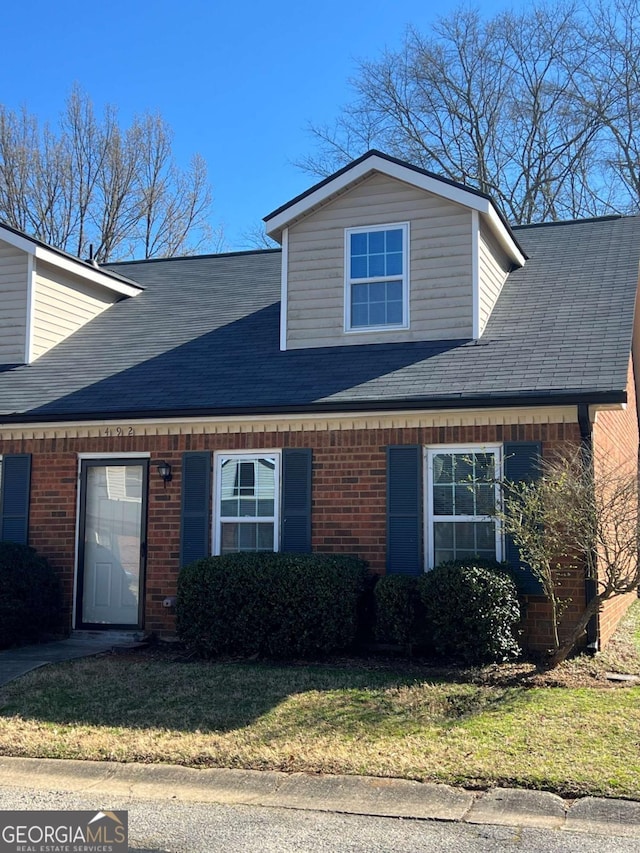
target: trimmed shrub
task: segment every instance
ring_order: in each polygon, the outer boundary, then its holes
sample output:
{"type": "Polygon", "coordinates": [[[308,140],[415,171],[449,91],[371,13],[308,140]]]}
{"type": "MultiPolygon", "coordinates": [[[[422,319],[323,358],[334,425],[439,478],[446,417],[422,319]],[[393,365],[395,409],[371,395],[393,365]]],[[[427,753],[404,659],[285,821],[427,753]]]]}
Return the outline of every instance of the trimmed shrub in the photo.
{"type": "Polygon", "coordinates": [[[364,591],[367,573],[366,563],[357,557],[335,554],[291,554],[242,552],[200,560],[183,568],[178,579],[177,610],[177,633],[190,648],[205,657],[227,654],[281,658],[318,656],[353,647],[359,630],[359,604],[364,591]]]}
{"type": "Polygon", "coordinates": [[[59,580],[45,558],[28,546],[10,542],[0,541],[0,649],[38,641],[46,635],[59,630],[61,615],[61,593],[59,580]]]}
{"type": "Polygon", "coordinates": [[[413,645],[419,643],[419,600],[416,577],[404,575],[386,575],[379,579],[374,590],[375,612],[375,638],[377,642],[401,645],[413,645]]]}
{"type": "Polygon", "coordinates": [[[444,563],[426,574],[418,580],[418,589],[432,637],[433,648],[437,655],[472,665],[509,660],[518,657],[520,650],[515,634],[520,618],[520,611],[515,584],[498,562],[478,561],[444,563]]]}

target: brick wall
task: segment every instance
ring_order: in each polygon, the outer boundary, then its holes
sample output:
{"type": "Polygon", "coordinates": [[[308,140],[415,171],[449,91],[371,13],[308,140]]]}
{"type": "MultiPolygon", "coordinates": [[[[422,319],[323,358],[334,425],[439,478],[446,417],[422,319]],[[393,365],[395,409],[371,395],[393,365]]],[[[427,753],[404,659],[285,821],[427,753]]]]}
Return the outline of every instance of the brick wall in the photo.
{"type": "MultiPolygon", "coordinates": [[[[187,450],[269,450],[290,447],[311,447],[313,451],[313,512],[312,521],[313,549],[319,551],[347,551],[357,553],[368,560],[373,571],[383,574],[385,566],[386,508],[386,449],[388,445],[411,444],[466,444],[514,441],[542,441],[544,454],[566,442],[579,442],[578,424],[550,424],[546,425],[329,430],[224,434],[170,435],[120,437],[36,439],[2,442],[1,453],[24,452],[32,453],[32,497],[30,523],[30,543],[48,557],[62,577],[65,586],[70,626],[73,586],[79,453],[150,453],[148,520],[148,549],[145,600],[145,628],[151,631],[172,631],[174,624],[173,615],[162,607],[163,598],[175,594],[179,560],[179,538],[182,453],[187,450]],[[173,479],[165,488],[154,467],[161,458],[172,464],[173,479]]],[[[534,648],[547,648],[550,638],[547,606],[543,599],[531,597],[527,602],[527,636],[534,648]]],[[[584,595],[579,578],[566,578],[576,602],[584,595]]]]}
{"type": "MultiPolygon", "coordinates": [[[[596,460],[596,477],[600,466],[609,466],[631,477],[638,477],[638,463],[639,443],[638,420],[633,359],[629,361],[627,388],[628,400],[626,408],[621,411],[607,411],[599,412],[593,429],[594,453],[596,460]]],[[[610,599],[603,606],[599,615],[599,633],[602,648],[606,645],[620,620],[630,605],[637,597],[637,591],[610,599]]]]}

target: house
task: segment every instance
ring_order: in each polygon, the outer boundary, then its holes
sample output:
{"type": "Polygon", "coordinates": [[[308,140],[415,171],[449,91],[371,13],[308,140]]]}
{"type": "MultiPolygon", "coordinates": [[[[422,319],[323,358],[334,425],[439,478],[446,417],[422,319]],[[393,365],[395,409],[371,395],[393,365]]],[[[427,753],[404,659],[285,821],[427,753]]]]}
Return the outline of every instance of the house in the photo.
{"type": "MultiPolygon", "coordinates": [[[[639,445],[634,348],[639,340],[635,310],[640,252],[640,217],[618,217],[510,228],[488,196],[373,150],[265,217],[267,229],[282,249],[95,266],[60,252],[8,227],[0,227],[0,451],[2,458],[0,537],[28,542],[48,557],[63,579],[69,628],[173,630],[175,612],[164,604],[175,595],[179,565],[204,555],[242,549],[355,552],[368,560],[373,571],[419,573],[445,559],[473,555],[519,559],[490,514],[494,497],[484,475],[527,476],[539,457],[566,443],[590,442],[635,471],[639,445]]],[[[534,579],[524,571],[519,575],[526,608],[526,641],[534,648],[548,645],[549,613],[534,579]]],[[[605,644],[630,598],[610,603],[594,625],[592,640],[605,644]]],[[[564,579],[576,607],[590,593],[578,572],[564,579]]]]}

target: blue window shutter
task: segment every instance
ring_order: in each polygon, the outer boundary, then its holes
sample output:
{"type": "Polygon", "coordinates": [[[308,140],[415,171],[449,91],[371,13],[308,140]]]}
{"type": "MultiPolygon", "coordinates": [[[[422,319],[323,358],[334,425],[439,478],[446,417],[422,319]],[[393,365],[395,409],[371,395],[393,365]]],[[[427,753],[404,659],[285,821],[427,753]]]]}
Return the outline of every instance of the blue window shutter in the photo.
{"type": "Polygon", "coordinates": [[[31,466],[31,454],[5,455],[2,460],[2,484],[0,502],[0,539],[22,544],[28,544],[29,511],[31,466]]]}
{"type": "MultiPolygon", "coordinates": [[[[540,477],[540,463],[542,448],[540,442],[512,442],[504,444],[504,473],[505,479],[515,482],[524,481],[532,481],[540,477]]],[[[510,536],[505,535],[505,558],[507,562],[513,569],[513,576],[520,593],[530,595],[543,595],[542,586],[529,567],[520,558],[519,550],[510,536]]]]}
{"type": "Polygon", "coordinates": [[[389,446],[387,450],[387,573],[418,575],[423,571],[422,542],[422,448],[418,446],[389,446]]]}
{"type": "Polygon", "coordinates": [[[211,525],[210,502],[211,472],[211,452],[184,452],[182,463],[181,528],[180,551],[180,565],[182,566],[210,555],[210,533],[211,525]]]}
{"type": "Polygon", "coordinates": [[[283,449],[282,458],[282,516],[280,550],[284,552],[307,553],[311,552],[311,490],[312,468],[312,450],[304,448],[298,449],[283,449]]]}

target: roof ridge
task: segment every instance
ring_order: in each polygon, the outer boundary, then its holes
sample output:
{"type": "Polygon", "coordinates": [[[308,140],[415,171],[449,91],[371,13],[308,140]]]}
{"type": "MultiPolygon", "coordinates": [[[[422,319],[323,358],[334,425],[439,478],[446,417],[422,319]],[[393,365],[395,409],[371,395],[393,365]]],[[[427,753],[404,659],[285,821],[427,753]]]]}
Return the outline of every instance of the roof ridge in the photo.
{"type": "Polygon", "coordinates": [[[227,252],[176,256],[156,258],[151,258],[123,261],[111,261],[101,265],[108,268],[119,266],[134,264],[145,264],[176,261],[197,260],[217,258],[278,253],[283,250],[279,247],[272,248],[243,250],[238,250],[227,252]]]}
{"type": "Polygon", "coordinates": [[[521,224],[511,225],[512,230],[516,230],[577,224],[584,224],[598,222],[611,221],[621,219],[630,219],[634,218],[639,214],[611,214],[595,217],[579,218],[567,220],[555,220],[543,222],[521,224]]]}

